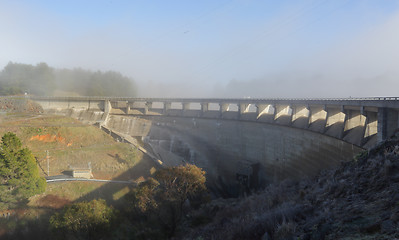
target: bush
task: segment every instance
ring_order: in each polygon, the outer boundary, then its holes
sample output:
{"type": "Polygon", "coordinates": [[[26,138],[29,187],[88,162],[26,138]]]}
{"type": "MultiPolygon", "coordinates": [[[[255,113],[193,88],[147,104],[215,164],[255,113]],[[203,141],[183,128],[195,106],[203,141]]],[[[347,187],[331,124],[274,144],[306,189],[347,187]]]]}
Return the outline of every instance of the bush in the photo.
{"type": "Polygon", "coordinates": [[[154,177],[140,184],[138,188],[134,189],[130,195],[130,203],[133,214],[138,215],[145,219],[152,229],[161,227],[164,234],[168,237],[173,236],[184,215],[184,206],[188,201],[202,199],[206,199],[201,196],[207,195],[205,183],[206,180],[204,171],[195,165],[187,164],[188,165],[162,169],[156,172],[154,177]]]}
{"type": "Polygon", "coordinates": [[[115,210],[111,207],[107,206],[105,200],[102,199],[98,200],[93,200],[89,202],[82,202],[73,204],[65,207],[61,212],[56,214],[50,218],[50,227],[53,233],[56,235],[57,239],[66,239],[70,236],[73,236],[78,239],[101,239],[106,237],[109,233],[113,221],[116,217],[115,210]]]}

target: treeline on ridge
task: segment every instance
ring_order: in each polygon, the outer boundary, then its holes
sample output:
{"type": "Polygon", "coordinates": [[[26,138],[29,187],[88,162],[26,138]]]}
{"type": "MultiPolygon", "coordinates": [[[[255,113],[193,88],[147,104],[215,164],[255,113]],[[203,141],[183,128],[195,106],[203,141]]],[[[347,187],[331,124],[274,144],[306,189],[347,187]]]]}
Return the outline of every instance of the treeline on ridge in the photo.
{"type": "Polygon", "coordinates": [[[0,73],[0,95],[10,95],[29,94],[43,96],[50,96],[62,94],[64,95],[97,96],[124,96],[131,97],[135,96],[136,89],[133,80],[124,76],[118,72],[111,71],[103,72],[99,71],[95,72],[81,69],[57,69],[50,67],[45,63],[40,63],[35,66],[27,64],[9,62],[0,73]]]}

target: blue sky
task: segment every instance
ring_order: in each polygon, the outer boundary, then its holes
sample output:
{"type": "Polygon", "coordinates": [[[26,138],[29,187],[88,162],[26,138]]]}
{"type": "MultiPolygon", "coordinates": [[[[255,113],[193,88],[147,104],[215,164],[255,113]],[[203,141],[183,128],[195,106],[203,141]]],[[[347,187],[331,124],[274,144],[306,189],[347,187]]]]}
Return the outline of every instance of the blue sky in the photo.
{"type": "Polygon", "coordinates": [[[92,70],[115,70],[134,79],[142,96],[221,97],[332,97],[398,95],[396,90],[399,84],[399,68],[397,63],[399,58],[399,0],[335,0],[279,1],[266,0],[174,1],[49,1],[15,1],[1,0],[0,5],[0,68],[10,61],[33,64],[44,62],[58,68],[72,68],[79,67],[92,70]]]}

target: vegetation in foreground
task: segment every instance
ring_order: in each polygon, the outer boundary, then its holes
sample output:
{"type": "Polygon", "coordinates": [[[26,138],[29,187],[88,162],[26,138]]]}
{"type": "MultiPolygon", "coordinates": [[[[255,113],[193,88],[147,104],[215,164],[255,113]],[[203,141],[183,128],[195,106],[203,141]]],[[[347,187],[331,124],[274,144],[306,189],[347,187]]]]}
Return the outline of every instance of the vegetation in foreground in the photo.
{"type": "Polygon", "coordinates": [[[108,236],[111,229],[111,223],[115,221],[116,216],[115,211],[112,207],[107,206],[105,200],[91,200],[93,201],[76,203],[66,206],[61,212],[57,213],[50,218],[50,227],[55,239],[68,239],[72,238],[79,239],[104,239],[105,236],[108,236]]]}
{"type": "MultiPolygon", "coordinates": [[[[28,198],[44,192],[46,184],[45,179],[39,176],[39,172],[33,156],[27,148],[22,148],[22,143],[14,133],[6,133],[2,138],[0,157],[1,194],[0,199],[3,209],[8,212],[13,209],[22,212],[23,217],[8,216],[4,219],[0,219],[0,223],[5,225],[8,231],[0,233],[0,238],[9,239],[29,239],[33,238],[50,239],[156,239],[171,238],[179,228],[186,215],[193,207],[198,206],[206,199],[205,174],[201,169],[193,165],[189,165],[163,169],[156,172],[153,177],[143,182],[136,188],[131,189],[117,201],[123,201],[124,205],[119,205],[120,213],[102,199],[72,203],[64,201],[65,206],[58,212],[54,214],[50,211],[38,209],[40,218],[31,218],[32,211],[25,210],[28,198]]],[[[63,200],[54,195],[45,195],[46,198],[62,202],[63,200]]],[[[0,230],[4,231],[4,225],[0,230]]],[[[62,206],[53,206],[58,208],[62,206]]]]}
{"type": "MultiPolygon", "coordinates": [[[[137,151],[129,145],[124,143],[119,143],[97,128],[83,124],[71,118],[58,116],[38,115],[34,112],[19,113],[17,109],[25,109],[28,105],[8,101],[0,103],[0,107],[5,106],[11,111],[0,115],[0,135],[10,132],[15,133],[21,140],[22,145],[30,148],[37,159],[33,158],[35,167],[37,162],[41,167],[40,175],[45,176],[47,172],[46,163],[46,150],[49,150],[50,175],[62,174],[63,170],[68,170],[70,166],[87,166],[90,161],[95,177],[101,179],[136,180],[145,179],[155,171],[153,162],[143,156],[141,152],[137,151]]],[[[124,197],[131,189],[125,184],[114,184],[79,182],[64,182],[66,183],[49,184],[45,192],[31,197],[22,201],[16,201],[15,209],[11,205],[0,211],[0,239],[32,239],[32,235],[38,238],[47,239],[49,235],[49,218],[56,211],[64,206],[77,201],[90,201],[101,197],[109,204],[123,205],[124,197]]]]}
{"type": "Polygon", "coordinates": [[[185,216],[193,209],[199,207],[199,205],[209,200],[207,190],[205,184],[205,172],[195,165],[187,164],[188,165],[158,170],[155,174],[155,176],[142,183],[127,196],[129,204],[127,210],[130,214],[127,218],[137,226],[144,224],[145,230],[141,230],[134,233],[134,237],[142,239],[156,238],[166,238],[174,236],[180,225],[185,220],[185,216]]]}
{"type": "Polygon", "coordinates": [[[181,239],[273,239],[277,240],[288,239],[387,239],[398,239],[399,232],[399,131],[394,137],[373,149],[358,156],[351,162],[344,162],[337,168],[324,171],[318,176],[297,182],[287,180],[277,184],[272,184],[260,193],[244,199],[216,200],[202,208],[196,215],[206,216],[210,219],[209,223],[193,229],[186,229],[189,233],[182,234],[181,239]]]}
{"type": "Polygon", "coordinates": [[[391,239],[399,237],[398,227],[399,223],[399,200],[397,190],[399,186],[399,133],[398,136],[387,141],[369,152],[359,155],[354,161],[342,163],[341,167],[331,170],[327,170],[317,177],[296,182],[287,180],[278,184],[271,185],[262,192],[243,199],[217,199],[210,202],[206,201],[205,175],[202,170],[192,165],[181,166],[157,171],[154,176],[133,189],[124,198],[125,204],[119,207],[119,211],[99,200],[76,203],[69,205],[51,217],[43,231],[53,229],[53,233],[45,236],[54,239],[65,239],[71,236],[75,239],[242,239],[391,239]],[[101,236],[95,234],[99,228],[107,230],[101,236]],[[83,218],[90,221],[80,224],[83,218]]]}
{"type": "Polygon", "coordinates": [[[80,202],[65,206],[62,210],[54,215],[50,219],[50,228],[55,239],[69,239],[72,237],[75,239],[164,239],[172,237],[179,228],[185,217],[195,206],[199,206],[206,198],[203,197],[207,195],[205,184],[205,173],[199,168],[193,165],[189,165],[163,169],[156,172],[155,176],[142,183],[136,188],[132,189],[130,193],[125,197],[126,204],[120,208],[120,212],[108,206],[104,200],[96,200],[80,202]]]}
{"type": "Polygon", "coordinates": [[[16,205],[22,202],[26,202],[27,199],[32,196],[44,192],[46,187],[46,180],[39,175],[39,170],[36,164],[34,157],[28,148],[22,148],[22,144],[19,138],[13,133],[10,132],[3,135],[1,144],[0,145],[0,210],[16,207],[16,205]]]}

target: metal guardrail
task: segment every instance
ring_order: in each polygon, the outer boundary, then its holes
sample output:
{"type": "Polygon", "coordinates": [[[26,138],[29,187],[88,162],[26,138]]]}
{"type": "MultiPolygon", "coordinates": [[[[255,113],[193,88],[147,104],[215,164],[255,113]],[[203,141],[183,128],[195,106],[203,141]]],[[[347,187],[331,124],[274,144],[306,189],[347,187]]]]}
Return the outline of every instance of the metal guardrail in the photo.
{"type": "MultiPolygon", "coordinates": [[[[367,97],[345,98],[248,98],[185,98],[159,98],[127,97],[113,97],[91,96],[67,97],[41,96],[27,96],[25,97],[34,100],[81,100],[83,101],[87,100],[100,101],[104,100],[125,101],[142,101],[165,102],[221,102],[228,101],[228,102],[241,101],[239,102],[246,101],[398,101],[399,97],[367,97]]],[[[23,96],[15,96],[12,98],[20,98],[23,96]]],[[[0,96],[3,97],[8,97],[6,96],[0,96]]]]}
{"type": "Polygon", "coordinates": [[[0,98],[28,99],[37,100],[73,100],[77,101],[80,100],[84,101],[87,100],[100,101],[104,100],[125,101],[137,101],[170,102],[203,102],[210,101],[208,102],[239,101],[303,101],[398,101],[399,97],[390,96],[388,97],[360,97],[338,98],[253,98],[249,97],[241,98],[161,98],[157,97],[153,98],[139,97],[121,97],[99,96],[75,96],[71,97],[43,96],[24,95],[20,96],[0,96],[0,98]]]}
{"type": "Polygon", "coordinates": [[[115,101],[147,102],[207,102],[228,102],[232,103],[237,102],[246,102],[250,103],[255,102],[262,102],[295,101],[306,102],[329,101],[393,101],[399,101],[399,97],[367,97],[345,98],[145,98],[123,97],[102,97],[98,96],[64,97],[38,96],[27,96],[25,97],[34,100],[55,100],[80,101],[102,101],[106,100],[115,101]]]}
{"type": "Polygon", "coordinates": [[[136,184],[136,183],[128,181],[110,180],[94,179],[76,178],[66,178],[62,179],[54,179],[46,180],[47,183],[57,182],[72,181],[81,181],[98,182],[117,183],[132,184],[136,184]]]}

